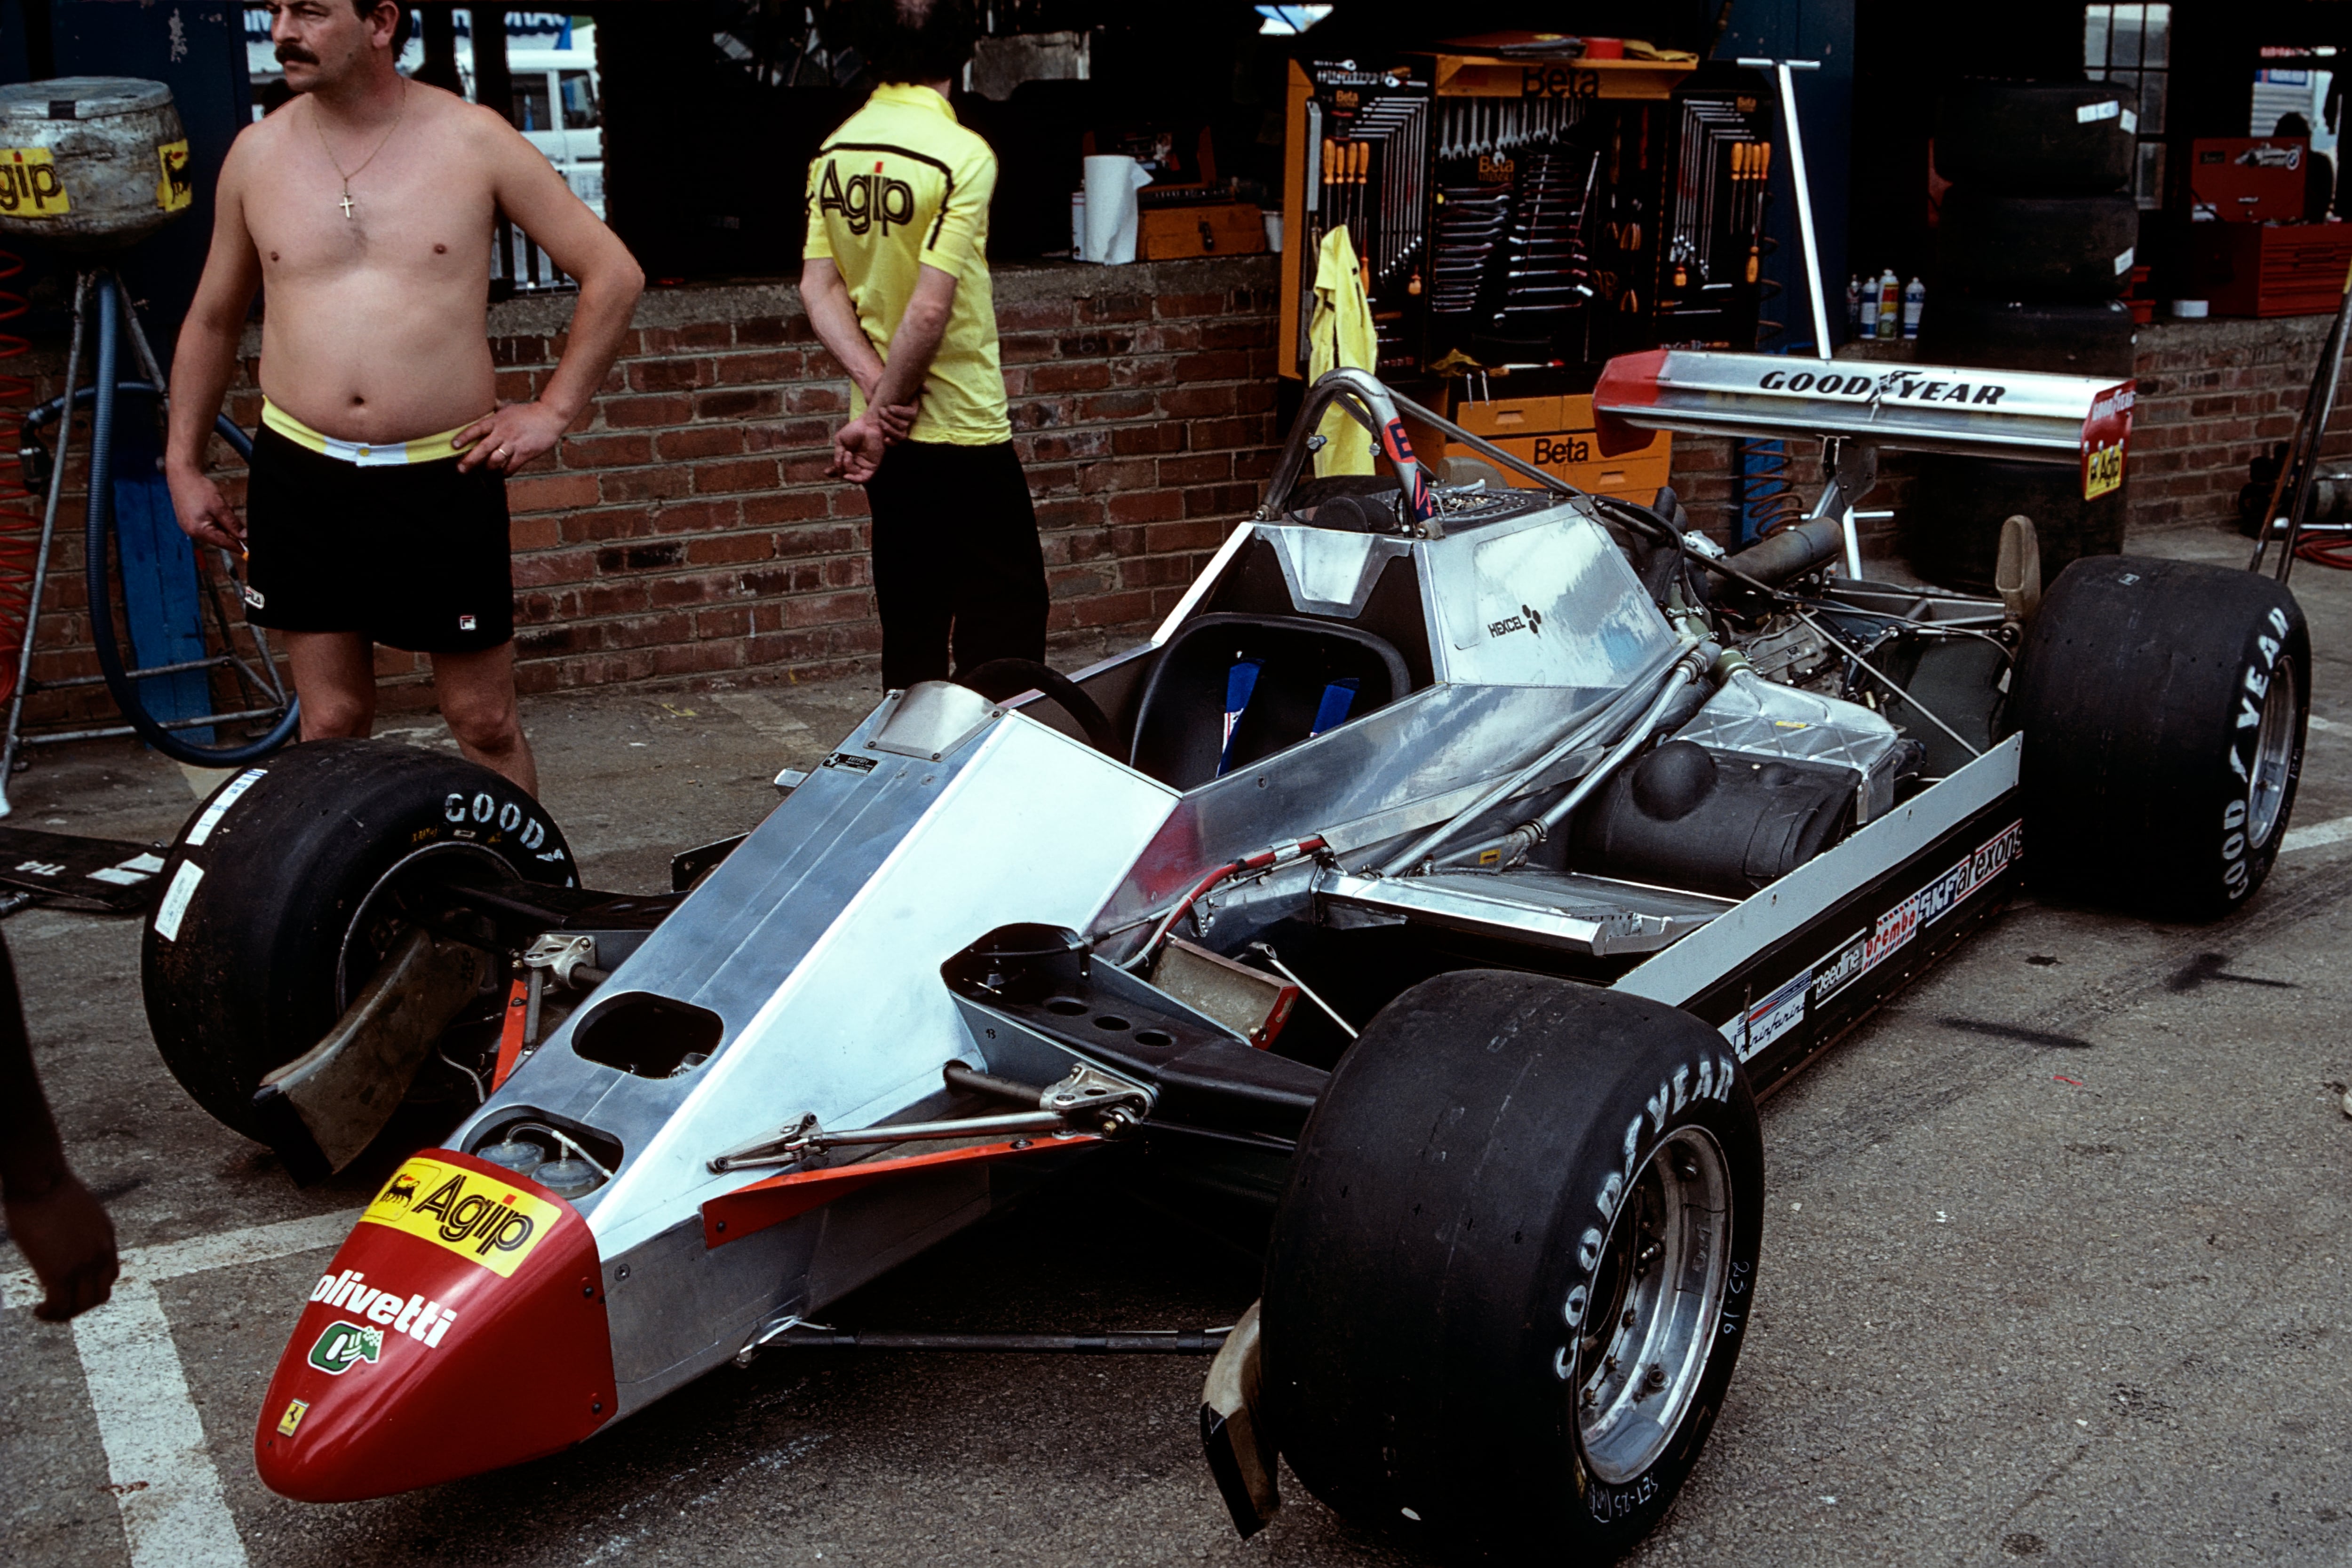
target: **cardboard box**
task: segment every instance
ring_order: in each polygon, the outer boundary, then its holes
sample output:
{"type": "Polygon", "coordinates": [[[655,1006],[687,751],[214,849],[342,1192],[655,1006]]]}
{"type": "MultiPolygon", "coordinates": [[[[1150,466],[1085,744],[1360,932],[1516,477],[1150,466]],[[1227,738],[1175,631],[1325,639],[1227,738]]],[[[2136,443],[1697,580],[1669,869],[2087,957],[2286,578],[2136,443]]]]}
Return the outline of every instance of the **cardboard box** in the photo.
{"type": "MultiPolygon", "coordinates": [[[[1622,496],[1646,505],[1659,488],[1669,483],[1672,457],[1672,434],[1655,432],[1644,447],[1604,458],[1600,455],[1590,396],[1572,395],[1551,398],[1500,399],[1457,402],[1447,416],[1465,429],[1485,436],[1501,449],[1570,486],[1592,493],[1622,496]],[[1549,416],[1549,429],[1528,428],[1536,419],[1549,416]]],[[[1482,457],[1474,449],[1408,417],[1407,433],[1417,455],[1437,467],[1449,456],[1482,457]]],[[[1541,488],[1533,480],[1503,468],[1506,479],[1513,487],[1541,488]]]]}

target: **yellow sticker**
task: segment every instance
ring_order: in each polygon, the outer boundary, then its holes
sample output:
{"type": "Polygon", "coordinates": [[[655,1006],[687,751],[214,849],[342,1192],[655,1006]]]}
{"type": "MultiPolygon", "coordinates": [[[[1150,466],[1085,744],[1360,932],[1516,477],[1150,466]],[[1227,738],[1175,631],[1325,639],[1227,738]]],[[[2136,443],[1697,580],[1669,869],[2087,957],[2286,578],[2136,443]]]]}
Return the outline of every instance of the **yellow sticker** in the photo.
{"type": "Polygon", "coordinates": [[[502,1278],[509,1278],[563,1215],[560,1207],[505,1182],[456,1166],[419,1157],[407,1160],[362,1216],[362,1223],[375,1223],[422,1239],[488,1269],[502,1278]]]}
{"type": "Polygon", "coordinates": [[[281,1436],[293,1437],[310,1405],[299,1399],[290,1400],[276,1427],[281,1436]]]}
{"type": "Polygon", "coordinates": [[[192,180],[188,171],[189,145],[184,139],[157,146],[160,173],[156,194],[159,208],[166,212],[175,212],[187,208],[193,202],[192,180]]]}
{"type": "Polygon", "coordinates": [[[70,212],[70,203],[49,149],[37,148],[0,148],[0,215],[42,218],[61,216],[70,212]]]}
{"type": "Polygon", "coordinates": [[[2084,466],[2084,495],[2085,499],[2094,499],[2119,489],[2123,480],[2125,466],[2125,447],[2119,443],[2097,447],[2087,455],[2084,466]]]}

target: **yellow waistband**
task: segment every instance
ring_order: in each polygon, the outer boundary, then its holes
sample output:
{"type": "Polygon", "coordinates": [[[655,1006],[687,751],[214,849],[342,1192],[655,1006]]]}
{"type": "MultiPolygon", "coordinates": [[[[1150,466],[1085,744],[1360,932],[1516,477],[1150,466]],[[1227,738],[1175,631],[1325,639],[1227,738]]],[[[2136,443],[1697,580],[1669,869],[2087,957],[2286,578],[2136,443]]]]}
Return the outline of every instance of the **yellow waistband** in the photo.
{"type": "Polygon", "coordinates": [[[309,450],[357,465],[395,465],[435,462],[457,457],[463,449],[456,445],[453,439],[467,426],[462,425],[436,434],[403,443],[371,444],[344,441],[320,434],[264,398],[262,424],[309,450]]]}

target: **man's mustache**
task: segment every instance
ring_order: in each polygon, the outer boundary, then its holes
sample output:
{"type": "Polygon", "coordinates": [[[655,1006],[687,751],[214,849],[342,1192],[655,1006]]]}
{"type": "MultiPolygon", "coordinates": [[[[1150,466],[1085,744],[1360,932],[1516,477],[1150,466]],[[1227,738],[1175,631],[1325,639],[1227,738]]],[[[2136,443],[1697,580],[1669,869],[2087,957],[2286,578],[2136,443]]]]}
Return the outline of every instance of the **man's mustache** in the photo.
{"type": "Polygon", "coordinates": [[[281,64],[295,62],[314,65],[319,63],[317,57],[300,46],[290,41],[278,46],[274,51],[276,59],[281,64]]]}

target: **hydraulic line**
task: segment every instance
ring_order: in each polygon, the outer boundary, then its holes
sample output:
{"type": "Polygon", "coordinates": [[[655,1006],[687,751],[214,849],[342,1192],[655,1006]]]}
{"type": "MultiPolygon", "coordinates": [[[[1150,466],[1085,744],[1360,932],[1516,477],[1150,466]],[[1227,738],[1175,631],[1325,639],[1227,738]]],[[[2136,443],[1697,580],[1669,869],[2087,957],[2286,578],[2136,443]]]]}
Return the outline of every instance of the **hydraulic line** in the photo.
{"type": "Polygon", "coordinates": [[[1436,849],[1466,825],[1522,789],[1564,758],[1612,731],[1628,711],[1650,696],[1654,684],[1671,678],[1671,664],[1692,644],[1681,640],[1669,644],[1619,691],[1570,715],[1563,736],[1519,769],[1482,793],[1474,802],[1436,826],[1379,869],[1382,876],[1400,876],[1433,856],[1436,849]]]}
{"type": "Polygon", "coordinates": [[[1475,860],[1493,851],[1500,866],[1516,865],[1635,753],[1646,746],[1676,697],[1723,653],[1719,647],[1710,643],[1689,648],[1668,671],[1654,697],[1608,753],[1586,773],[1564,797],[1535,819],[1521,823],[1494,838],[1448,856],[1448,861],[1475,860]]]}

